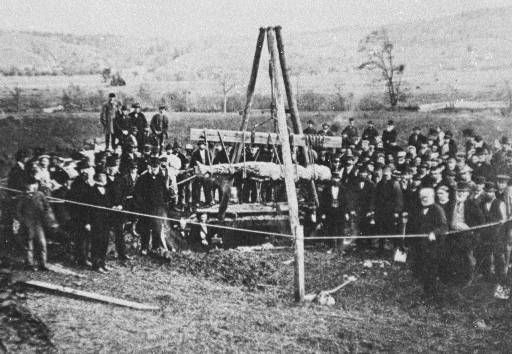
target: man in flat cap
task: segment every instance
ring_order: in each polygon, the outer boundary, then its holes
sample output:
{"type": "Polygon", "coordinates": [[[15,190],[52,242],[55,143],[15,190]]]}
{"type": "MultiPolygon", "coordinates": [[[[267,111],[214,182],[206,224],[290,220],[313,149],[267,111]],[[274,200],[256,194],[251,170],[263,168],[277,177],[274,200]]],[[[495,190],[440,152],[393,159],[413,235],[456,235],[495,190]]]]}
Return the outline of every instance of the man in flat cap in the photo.
{"type": "Polygon", "coordinates": [[[308,126],[304,129],[303,133],[307,135],[313,135],[317,134],[316,129],[314,127],[314,122],[312,120],[308,120],[307,125],[308,126]]]}
{"type": "Polygon", "coordinates": [[[119,109],[118,104],[115,99],[116,97],[114,93],[110,93],[108,100],[102,107],[100,117],[100,121],[103,127],[104,132],[105,136],[105,149],[108,150],[111,143],[112,149],[115,149],[114,123],[114,121],[119,109]]]}

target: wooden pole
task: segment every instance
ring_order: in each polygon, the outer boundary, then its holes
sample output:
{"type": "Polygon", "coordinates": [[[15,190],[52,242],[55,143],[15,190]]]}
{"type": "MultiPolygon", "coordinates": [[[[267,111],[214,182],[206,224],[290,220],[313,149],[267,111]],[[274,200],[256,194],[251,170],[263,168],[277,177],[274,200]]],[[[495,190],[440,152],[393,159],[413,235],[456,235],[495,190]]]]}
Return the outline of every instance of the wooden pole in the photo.
{"type": "Polygon", "coordinates": [[[267,28],[267,42],[272,64],[274,83],[274,88],[279,135],[282,145],[282,156],[285,174],[284,175],[289,211],[289,215],[291,231],[295,236],[295,299],[300,302],[304,301],[304,260],[303,235],[302,228],[299,221],[298,207],[298,203],[294,178],[294,168],[291,156],[291,151],[283,96],[282,91],[281,82],[277,79],[280,77],[279,68],[276,64],[278,59],[278,54],[275,42],[275,34],[273,28],[267,28]]]}
{"type": "MultiPolygon", "coordinates": [[[[281,26],[276,26],[275,31],[280,63],[289,109],[294,133],[297,134],[303,134],[302,124],[301,123],[295,94],[293,91],[293,86],[291,83],[284,50],[284,45],[281,33],[281,26]]],[[[316,208],[320,205],[315,183],[312,179],[310,182],[310,189],[316,208]]],[[[309,151],[310,147],[306,146],[300,149],[303,155],[306,166],[310,164],[311,162],[309,151]]]]}
{"type": "MultiPolygon", "coordinates": [[[[255,87],[259,66],[263,44],[265,36],[265,28],[259,28],[259,35],[257,41],[256,49],[253,61],[253,65],[249,82],[246,95],[246,101],[245,106],[243,112],[242,120],[240,130],[244,132],[247,130],[249,113],[250,113],[255,87]]],[[[242,150],[240,144],[237,144],[236,147],[234,157],[232,161],[234,163],[238,163],[240,159],[242,150]]]]}

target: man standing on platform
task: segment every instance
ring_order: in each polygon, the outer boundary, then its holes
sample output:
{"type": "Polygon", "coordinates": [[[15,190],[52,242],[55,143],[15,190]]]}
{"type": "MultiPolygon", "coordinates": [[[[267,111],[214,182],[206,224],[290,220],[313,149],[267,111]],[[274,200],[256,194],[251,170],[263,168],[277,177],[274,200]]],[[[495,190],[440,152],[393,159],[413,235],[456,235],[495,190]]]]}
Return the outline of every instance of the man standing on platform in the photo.
{"type": "Polygon", "coordinates": [[[156,138],[158,142],[159,149],[159,153],[161,155],[164,141],[168,138],[168,126],[169,122],[168,117],[165,115],[167,107],[162,104],[159,108],[159,112],[152,117],[151,121],[150,126],[152,133],[156,138]]]}
{"type": "Polygon", "coordinates": [[[114,129],[114,121],[118,112],[119,108],[115,98],[116,97],[114,93],[110,93],[108,101],[103,105],[100,116],[100,121],[103,127],[105,136],[105,150],[109,150],[109,145],[111,144],[113,150],[116,146],[115,142],[114,129]]]}
{"type": "Polygon", "coordinates": [[[145,116],[141,111],[141,107],[139,103],[134,103],[131,107],[135,110],[129,114],[131,122],[131,126],[135,126],[137,129],[137,145],[140,153],[142,152],[145,143],[144,138],[145,131],[148,126],[148,123],[145,116]]]}

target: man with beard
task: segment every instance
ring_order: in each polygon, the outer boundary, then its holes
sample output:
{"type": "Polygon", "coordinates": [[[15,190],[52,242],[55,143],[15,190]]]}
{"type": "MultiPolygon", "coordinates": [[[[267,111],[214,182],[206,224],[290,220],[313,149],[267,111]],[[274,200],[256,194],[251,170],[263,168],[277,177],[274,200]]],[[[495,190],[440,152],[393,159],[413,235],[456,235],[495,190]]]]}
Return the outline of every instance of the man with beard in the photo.
{"type": "Polygon", "coordinates": [[[416,213],[411,216],[411,221],[409,224],[412,233],[419,234],[427,234],[428,237],[419,239],[415,241],[413,249],[413,271],[419,277],[423,284],[424,294],[427,300],[438,298],[438,281],[440,258],[444,245],[444,235],[448,230],[448,224],[445,213],[441,207],[435,203],[435,193],[433,188],[422,188],[419,192],[421,206],[416,213]]]}
{"type": "MultiPolygon", "coordinates": [[[[150,161],[148,171],[142,174],[137,181],[134,188],[134,198],[136,206],[141,213],[163,217],[168,216],[166,211],[169,198],[169,192],[167,188],[167,181],[160,169],[160,160],[154,156],[150,161]]],[[[141,217],[138,223],[139,231],[141,235],[142,255],[147,255],[150,243],[152,244],[152,249],[156,250],[161,247],[167,250],[165,239],[163,233],[163,220],[149,217],[141,217]]]]}

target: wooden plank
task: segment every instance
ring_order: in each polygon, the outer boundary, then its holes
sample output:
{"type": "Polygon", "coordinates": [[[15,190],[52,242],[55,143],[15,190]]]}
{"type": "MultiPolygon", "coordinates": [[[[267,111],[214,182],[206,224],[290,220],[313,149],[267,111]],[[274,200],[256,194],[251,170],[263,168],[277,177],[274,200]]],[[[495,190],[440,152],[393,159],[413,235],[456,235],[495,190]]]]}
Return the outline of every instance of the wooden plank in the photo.
{"type": "MultiPolygon", "coordinates": [[[[247,129],[250,111],[251,110],[254,93],[259,66],[261,55],[263,45],[265,36],[265,28],[259,28],[259,33],[256,46],[251,73],[246,95],[246,102],[244,107],[240,129],[242,131],[246,131],[247,129]]],[[[241,157],[242,151],[242,146],[238,145],[235,148],[234,158],[232,162],[235,163],[239,162],[241,157]]]]}
{"type": "Polygon", "coordinates": [[[58,293],[62,295],[66,295],[99,302],[112,304],[115,305],[140,310],[152,311],[159,310],[159,307],[152,305],[134,302],[113,297],[85,291],[74,289],[67,287],[45,282],[33,280],[23,282],[23,284],[39,289],[58,293]]]}
{"type": "MultiPolygon", "coordinates": [[[[275,29],[276,38],[283,78],[288,103],[291,113],[291,120],[293,125],[294,133],[300,135],[304,134],[300,118],[295,94],[293,90],[293,86],[290,81],[289,74],[289,69],[286,62],[286,58],[284,48],[284,42],[281,33],[281,26],[277,26],[275,29]]],[[[311,180],[309,184],[310,190],[312,196],[316,207],[319,207],[319,200],[316,188],[315,181],[311,180]]],[[[306,146],[300,147],[300,152],[304,157],[305,165],[307,166],[313,161],[310,161],[310,147],[306,146]]]]}
{"type": "MultiPolygon", "coordinates": [[[[204,129],[192,128],[190,130],[190,139],[193,141],[197,141],[205,135],[207,140],[210,142],[220,142],[219,133],[222,135],[222,140],[226,143],[240,143],[245,140],[246,143],[251,142],[252,136],[251,132],[246,132],[230,130],[204,129]]],[[[341,148],[342,142],[342,138],[337,136],[329,136],[309,135],[312,140],[317,140],[320,146],[327,148],[341,148]]],[[[255,132],[253,144],[263,145],[267,145],[269,141],[269,135],[272,142],[276,145],[281,145],[279,134],[264,132],[255,132]]],[[[306,135],[302,134],[290,134],[292,141],[295,146],[306,146],[306,135]]]]}
{"type": "Polygon", "coordinates": [[[282,144],[282,155],[284,168],[285,172],[284,176],[289,210],[290,227],[295,236],[295,298],[299,302],[303,302],[305,293],[304,286],[304,273],[303,232],[299,221],[298,204],[295,181],[294,180],[294,166],[291,157],[291,149],[288,139],[288,130],[283,96],[282,91],[281,83],[279,79],[281,77],[279,68],[276,64],[278,59],[278,54],[275,42],[275,34],[273,28],[267,28],[267,41],[270,54],[270,59],[273,63],[272,67],[273,71],[275,98],[277,112],[278,128],[282,144]]]}

